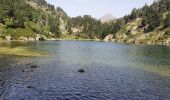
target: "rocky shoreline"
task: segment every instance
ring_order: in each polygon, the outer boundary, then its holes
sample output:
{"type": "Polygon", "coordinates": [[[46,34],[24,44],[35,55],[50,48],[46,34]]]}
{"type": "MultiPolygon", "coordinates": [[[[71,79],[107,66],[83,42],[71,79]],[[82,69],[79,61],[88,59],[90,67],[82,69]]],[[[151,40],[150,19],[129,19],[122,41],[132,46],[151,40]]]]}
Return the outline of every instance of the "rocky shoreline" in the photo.
{"type": "Polygon", "coordinates": [[[115,42],[120,43],[135,44],[139,44],[154,45],[163,45],[170,46],[170,38],[164,40],[154,41],[155,40],[149,41],[145,41],[141,39],[134,39],[128,38],[124,39],[114,38],[112,34],[109,34],[108,37],[107,35],[103,41],[108,42],[115,42]]]}
{"type": "Polygon", "coordinates": [[[32,41],[51,41],[62,40],[60,41],[65,40],[71,40],[86,41],[96,41],[111,42],[120,43],[135,44],[151,45],[161,45],[170,46],[170,39],[169,39],[166,41],[158,41],[160,42],[156,41],[143,41],[145,42],[133,39],[129,39],[128,41],[118,39],[114,39],[113,36],[114,35],[109,34],[111,35],[106,36],[105,39],[102,40],[98,39],[79,39],[63,38],[48,38],[44,36],[40,36],[40,35],[35,38],[31,37],[28,38],[24,37],[19,37],[19,39],[11,40],[13,39],[9,36],[6,36],[5,39],[0,38],[0,42],[7,41],[27,41],[25,42],[29,41],[27,42],[32,41]]]}

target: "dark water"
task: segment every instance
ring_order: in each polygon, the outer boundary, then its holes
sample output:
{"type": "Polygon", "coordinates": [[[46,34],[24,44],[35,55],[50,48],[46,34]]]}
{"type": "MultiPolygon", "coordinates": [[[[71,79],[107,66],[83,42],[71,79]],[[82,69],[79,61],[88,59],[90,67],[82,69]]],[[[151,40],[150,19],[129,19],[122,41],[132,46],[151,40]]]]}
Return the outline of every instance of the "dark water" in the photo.
{"type": "Polygon", "coordinates": [[[153,46],[131,45],[120,44],[99,42],[83,41],[44,41],[46,42],[30,43],[17,43],[13,42],[9,44],[1,44],[1,46],[10,46],[14,48],[18,46],[28,46],[32,49],[37,49],[41,51],[45,51],[49,53],[49,57],[26,57],[0,54],[0,100],[67,100],[170,100],[170,48],[162,46],[153,46]],[[77,70],[81,68],[85,69],[85,73],[78,73],[77,70]],[[38,65],[38,68],[30,68],[31,65],[38,65]]]}

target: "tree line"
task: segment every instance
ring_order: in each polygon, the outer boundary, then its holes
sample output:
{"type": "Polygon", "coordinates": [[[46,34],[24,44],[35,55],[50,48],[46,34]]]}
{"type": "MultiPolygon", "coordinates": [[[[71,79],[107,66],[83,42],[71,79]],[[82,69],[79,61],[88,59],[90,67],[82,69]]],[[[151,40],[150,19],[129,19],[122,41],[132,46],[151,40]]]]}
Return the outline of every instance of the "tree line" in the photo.
{"type": "Polygon", "coordinates": [[[128,23],[138,18],[142,18],[141,26],[140,24],[139,28],[143,28],[145,33],[149,32],[154,30],[161,25],[163,25],[163,29],[169,27],[170,25],[170,0],[160,0],[159,2],[155,2],[151,5],[149,7],[146,3],[144,7],[138,9],[134,8],[130,14],[111,22],[107,23],[101,23],[101,21],[92,17],[88,15],[75,17],[73,18],[68,17],[66,13],[64,12],[62,8],[59,7],[55,8],[54,5],[49,4],[44,0],[0,0],[0,23],[4,24],[5,26],[5,30],[12,29],[22,28],[31,30],[31,32],[38,34],[43,34],[47,36],[51,33],[52,33],[54,37],[58,37],[58,38],[63,34],[60,27],[62,23],[60,22],[62,18],[66,24],[67,24],[65,30],[66,30],[68,35],[75,35],[76,38],[94,39],[95,38],[104,39],[108,34],[112,34],[114,35],[128,23]],[[34,7],[28,3],[26,2],[31,2],[36,3],[39,8],[34,7]],[[82,28],[81,32],[74,33],[73,28],[81,29],[82,28]],[[46,8],[46,11],[43,10],[43,8],[46,8]]]}

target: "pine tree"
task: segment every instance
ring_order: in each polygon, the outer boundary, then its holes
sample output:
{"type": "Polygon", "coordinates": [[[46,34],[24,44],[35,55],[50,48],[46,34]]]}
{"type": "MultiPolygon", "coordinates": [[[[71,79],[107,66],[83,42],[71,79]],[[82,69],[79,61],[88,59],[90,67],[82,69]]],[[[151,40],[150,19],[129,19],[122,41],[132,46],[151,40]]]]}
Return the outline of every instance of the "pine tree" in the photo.
{"type": "Polygon", "coordinates": [[[166,28],[170,26],[170,11],[166,16],[165,20],[164,21],[164,28],[166,28]]]}

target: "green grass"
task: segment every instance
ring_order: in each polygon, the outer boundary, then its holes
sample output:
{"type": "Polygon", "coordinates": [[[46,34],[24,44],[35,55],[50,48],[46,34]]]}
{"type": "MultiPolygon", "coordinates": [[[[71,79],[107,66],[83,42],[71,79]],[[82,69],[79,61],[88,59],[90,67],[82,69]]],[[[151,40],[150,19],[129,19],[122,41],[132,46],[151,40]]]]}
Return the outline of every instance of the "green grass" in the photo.
{"type": "Polygon", "coordinates": [[[11,39],[17,39],[22,36],[27,37],[27,38],[30,37],[34,37],[35,39],[35,34],[31,29],[27,28],[17,28],[15,29],[11,28],[7,28],[9,29],[4,29],[3,32],[4,35],[9,35],[13,38],[11,39]]]}
{"type": "Polygon", "coordinates": [[[30,49],[26,47],[13,47],[15,48],[9,47],[1,47],[0,50],[0,54],[7,55],[23,56],[32,57],[47,56],[48,56],[48,53],[46,52],[44,52],[36,50],[30,49]]]}
{"type": "Polygon", "coordinates": [[[147,67],[149,68],[145,67],[143,69],[149,72],[156,73],[162,76],[170,77],[170,69],[169,69],[167,65],[167,67],[165,66],[155,67],[157,66],[153,66],[151,67],[147,67]]]}

